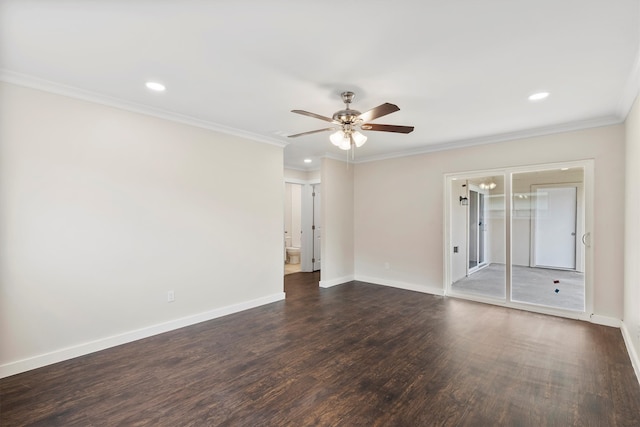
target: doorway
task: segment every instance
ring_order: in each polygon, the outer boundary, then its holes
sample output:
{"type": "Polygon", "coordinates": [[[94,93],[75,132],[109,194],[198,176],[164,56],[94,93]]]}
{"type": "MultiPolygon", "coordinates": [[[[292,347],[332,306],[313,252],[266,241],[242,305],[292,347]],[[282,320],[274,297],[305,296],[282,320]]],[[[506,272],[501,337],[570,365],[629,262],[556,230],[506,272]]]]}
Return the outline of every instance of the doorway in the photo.
{"type": "Polygon", "coordinates": [[[284,189],[284,234],[283,241],[284,271],[285,275],[294,273],[319,271],[321,267],[321,236],[322,232],[321,221],[321,199],[320,194],[322,185],[318,182],[312,182],[293,179],[286,179],[284,189]]]}
{"type": "Polygon", "coordinates": [[[302,203],[303,185],[294,183],[285,183],[285,206],[284,210],[285,214],[284,223],[284,243],[285,251],[284,255],[285,269],[285,275],[302,271],[301,261],[302,251],[302,203]]]}

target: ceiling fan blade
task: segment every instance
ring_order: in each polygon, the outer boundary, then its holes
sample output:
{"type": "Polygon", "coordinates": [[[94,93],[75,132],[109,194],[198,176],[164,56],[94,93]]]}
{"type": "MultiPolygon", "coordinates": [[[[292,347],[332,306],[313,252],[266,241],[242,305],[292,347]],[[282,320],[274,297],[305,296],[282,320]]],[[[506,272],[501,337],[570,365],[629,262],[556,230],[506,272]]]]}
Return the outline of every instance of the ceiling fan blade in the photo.
{"type": "Polygon", "coordinates": [[[397,105],[388,103],[384,103],[365,112],[360,114],[358,117],[360,119],[364,122],[367,122],[400,110],[397,105]]]}
{"type": "Polygon", "coordinates": [[[338,124],[340,123],[336,121],[331,118],[323,116],[317,114],[302,110],[291,110],[291,112],[311,117],[326,121],[331,123],[335,123],[338,124]]]}
{"type": "Polygon", "coordinates": [[[366,130],[388,132],[402,133],[406,134],[410,133],[414,130],[413,126],[388,125],[384,124],[371,124],[367,123],[360,126],[362,130],[366,130]]]}
{"type": "Polygon", "coordinates": [[[334,128],[323,128],[325,129],[321,129],[305,132],[301,133],[292,135],[287,136],[290,138],[292,138],[310,134],[317,133],[321,132],[334,130],[334,128]]]}

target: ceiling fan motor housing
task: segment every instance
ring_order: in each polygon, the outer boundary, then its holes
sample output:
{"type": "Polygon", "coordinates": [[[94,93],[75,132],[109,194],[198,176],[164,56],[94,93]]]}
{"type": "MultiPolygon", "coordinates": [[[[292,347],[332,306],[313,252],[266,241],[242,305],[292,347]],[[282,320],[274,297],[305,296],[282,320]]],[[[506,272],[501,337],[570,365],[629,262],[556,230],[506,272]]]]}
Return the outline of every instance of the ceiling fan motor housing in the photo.
{"type": "Polygon", "coordinates": [[[348,109],[341,110],[333,114],[332,118],[337,121],[343,124],[352,124],[357,121],[358,117],[361,114],[358,110],[348,109]]]}
{"type": "Polygon", "coordinates": [[[348,91],[344,91],[341,95],[346,108],[337,112],[333,114],[332,118],[337,121],[344,125],[347,125],[355,123],[361,113],[356,110],[350,109],[349,105],[352,101],[355,95],[354,92],[348,91]]]}

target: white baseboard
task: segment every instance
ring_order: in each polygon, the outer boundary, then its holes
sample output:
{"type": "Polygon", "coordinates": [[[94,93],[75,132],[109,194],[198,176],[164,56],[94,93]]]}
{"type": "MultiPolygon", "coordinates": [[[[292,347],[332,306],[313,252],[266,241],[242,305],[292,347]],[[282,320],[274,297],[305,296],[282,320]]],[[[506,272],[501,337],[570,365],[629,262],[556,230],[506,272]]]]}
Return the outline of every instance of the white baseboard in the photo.
{"type": "Polygon", "coordinates": [[[327,288],[338,285],[346,283],[354,280],[353,274],[349,276],[344,276],[339,278],[328,280],[320,280],[319,285],[319,286],[323,288],[327,288]]]}
{"type": "Polygon", "coordinates": [[[640,359],[635,347],[634,347],[631,333],[624,322],[622,322],[621,329],[624,341],[633,366],[636,377],[640,383],[640,359]]]}
{"type": "Polygon", "coordinates": [[[589,319],[592,323],[593,323],[605,326],[620,328],[622,323],[620,319],[604,316],[593,314],[592,313],[589,319]]]}
{"type": "Polygon", "coordinates": [[[166,332],[224,316],[285,299],[285,293],[281,292],[252,300],[215,309],[205,312],[138,329],[61,349],[40,355],[0,365],[0,379],[13,375],[95,352],[166,332]]]}
{"type": "Polygon", "coordinates": [[[367,276],[356,275],[355,280],[374,284],[392,287],[407,290],[430,294],[442,296],[444,295],[444,291],[442,288],[432,287],[421,285],[397,281],[385,279],[376,278],[367,276]]]}

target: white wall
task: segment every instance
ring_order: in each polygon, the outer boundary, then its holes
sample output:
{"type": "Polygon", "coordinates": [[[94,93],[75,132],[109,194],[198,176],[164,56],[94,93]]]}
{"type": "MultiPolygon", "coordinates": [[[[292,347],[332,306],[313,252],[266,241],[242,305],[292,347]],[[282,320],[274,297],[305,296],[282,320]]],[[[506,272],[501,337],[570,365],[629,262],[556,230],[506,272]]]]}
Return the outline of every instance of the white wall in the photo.
{"type": "Polygon", "coordinates": [[[443,282],[443,174],[450,173],[576,160],[591,158],[595,159],[595,224],[593,234],[595,267],[594,272],[594,289],[595,313],[603,316],[621,319],[623,310],[623,248],[624,230],[623,221],[624,197],[624,126],[619,125],[513,141],[359,164],[355,172],[355,276],[359,281],[364,279],[427,291],[442,292],[443,282]]]}
{"type": "Polygon", "coordinates": [[[326,158],[322,159],[321,174],[322,183],[321,200],[322,242],[321,253],[322,265],[320,286],[326,287],[353,280],[354,268],[354,206],[353,202],[354,194],[353,173],[356,166],[339,161],[326,158]]]}
{"type": "Polygon", "coordinates": [[[636,99],[635,103],[627,118],[626,125],[626,145],[625,154],[626,162],[625,213],[625,263],[624,270],[625,274],[623,332],[632,357],[638,378],[640,379],[640,249],[640,185],[640,125],[640,100],[636,99]]]}
{"type": "Polygon", "coordinates": [[[407,157],[382,161],[358,164],[355,173],[354,215],[355,227],[355,275],[357,280],[390,285],[411,289],[442,291],[443,277],[443,168],[437,157],[428,155],[407,157]]]}
{"type": "Polygon", "coordinates": [[[8,84],[0,84],[0,205],[2,209],[0,224],[0,370],[6,374],[143,335],[146,327],[156,331],[169,328],[174,320],[207,313],[279,299],[283,296],[282,230],[283,212],[283,173],[282,148],[83,101],[8,84]],[[167,290],[175,290],[175,302],[167,303],[167,290]]]}

